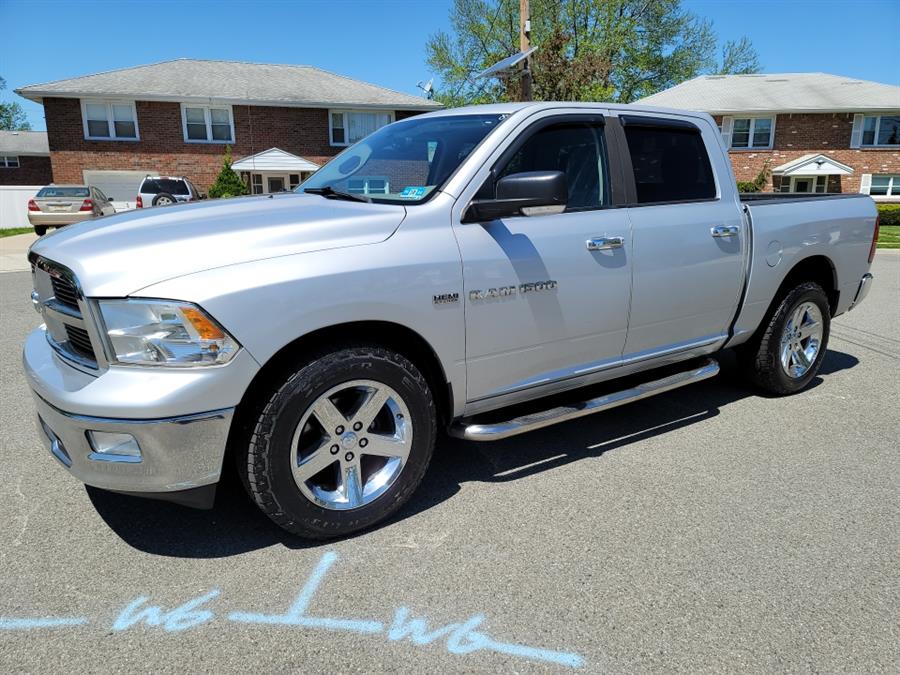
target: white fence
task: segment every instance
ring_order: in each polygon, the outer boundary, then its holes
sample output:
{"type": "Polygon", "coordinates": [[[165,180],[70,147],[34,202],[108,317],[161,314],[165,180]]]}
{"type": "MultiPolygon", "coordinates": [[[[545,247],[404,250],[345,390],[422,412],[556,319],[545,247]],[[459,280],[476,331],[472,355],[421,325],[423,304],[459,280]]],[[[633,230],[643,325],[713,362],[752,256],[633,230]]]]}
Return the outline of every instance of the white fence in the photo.
{"type": "Polygon", "coordinates": [[[0,229],[6,229],[30,226],[27,215],[27,201],[33,197],[42,186],[16,186],[0,185],[0,229]]]}

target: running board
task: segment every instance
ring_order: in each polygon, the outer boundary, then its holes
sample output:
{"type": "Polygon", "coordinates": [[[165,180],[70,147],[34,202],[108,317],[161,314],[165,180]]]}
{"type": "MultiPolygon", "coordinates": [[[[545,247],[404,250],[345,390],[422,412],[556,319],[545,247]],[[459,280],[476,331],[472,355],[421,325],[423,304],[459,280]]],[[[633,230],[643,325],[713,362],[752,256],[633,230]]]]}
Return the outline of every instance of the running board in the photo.
{"type": "Polygon", "coordinates": [[[479,424],[463,419],[454,423],[449,430],[451,436],[472,441],[492,441],[506,438],[610,409],[713,377],[718,374],[720,369],[717,361],[709,358],[700,366],[653,381],[640,384],[628,389],[611,393],[591,399],[525,415],[502,422],[486,424],[479,424]]]}

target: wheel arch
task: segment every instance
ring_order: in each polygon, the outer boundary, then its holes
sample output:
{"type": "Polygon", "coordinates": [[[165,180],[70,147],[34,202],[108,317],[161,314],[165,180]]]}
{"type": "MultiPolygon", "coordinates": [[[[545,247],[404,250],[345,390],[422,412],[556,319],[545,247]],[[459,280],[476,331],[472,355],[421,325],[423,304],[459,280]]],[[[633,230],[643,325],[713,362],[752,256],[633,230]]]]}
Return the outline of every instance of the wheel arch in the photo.
{"type": "Polygon", "coordinates": [[[407,358],[421,370],[432,391],[439,414],[439,423],[446,427],[453,415],[453,398],[452,385],[434,349],[420,334],[406,326],[388,321],[373,321],[369,320],[342,323],[320,328],[296,338],[282,347],[266,361],[246,389],[236,409],[228,444],[230,452],[235,442],[251,430],[263,402],[263,394],[278,384],[287,369],[295,369],[302,363],[318,354],[345,346],[364,344],[375,344],[393,350],[407,358]],[[364,334],[364,338],[347,337],[364,334]]]}
{"type": "Polygon", "coordinates": [[[819,284],[825,292],[829,300],[830,311],[833,315],[837,309],[839,298],[839,288],[836,267],[830,258],[821,254],[816,254],[805,258],[795,263],[782,281],[769,308],[769,313],[790,289],[803,282],[810,281],[819,284]]]}

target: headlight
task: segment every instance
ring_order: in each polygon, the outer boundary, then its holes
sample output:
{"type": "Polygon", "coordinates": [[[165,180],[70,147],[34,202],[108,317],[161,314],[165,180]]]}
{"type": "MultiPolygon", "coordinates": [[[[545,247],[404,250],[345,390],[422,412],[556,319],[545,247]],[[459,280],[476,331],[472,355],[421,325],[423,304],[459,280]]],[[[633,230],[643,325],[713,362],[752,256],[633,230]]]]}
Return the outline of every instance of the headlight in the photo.
{"type": "Polygon", "coordinates": [[[227,363],[239,349],[238,343],[198,307],[189,303],[157,300],[99,300],[99,305],[107,335],[107,340],[113,359],[118,363],[148,365],[189,366],[203,366],[227,363]]]}

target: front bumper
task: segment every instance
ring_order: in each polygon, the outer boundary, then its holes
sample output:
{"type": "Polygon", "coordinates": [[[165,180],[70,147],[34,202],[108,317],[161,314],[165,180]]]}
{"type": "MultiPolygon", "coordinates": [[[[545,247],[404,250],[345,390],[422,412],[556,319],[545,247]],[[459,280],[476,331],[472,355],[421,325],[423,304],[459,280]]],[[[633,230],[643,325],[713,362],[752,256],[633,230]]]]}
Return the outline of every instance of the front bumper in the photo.
{"type": "Polygon", "coordinates": [[[228,436],[235,407],[259,366],[243,349],[225,366],[194,369],[115,367],[93,374],[82,371],[61,358],[49,345],[42,326],[27,337],[23,357],[24,369],[37,409],[39,433],[47,448],[72,475],[86,484],[105,489],[160,498],[160,493],[174,493],[215,484],[219,480],[228,436]],[[131,435],[140,447],[140,457],[98,453],[89,440],[89,431],[131,435]]]}

